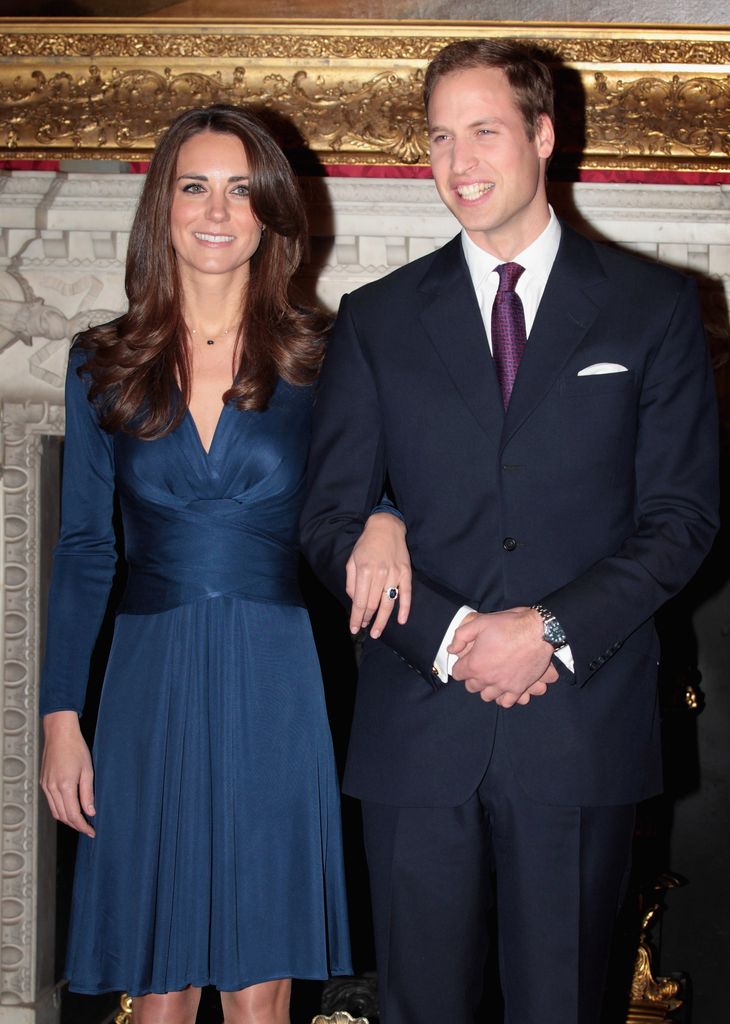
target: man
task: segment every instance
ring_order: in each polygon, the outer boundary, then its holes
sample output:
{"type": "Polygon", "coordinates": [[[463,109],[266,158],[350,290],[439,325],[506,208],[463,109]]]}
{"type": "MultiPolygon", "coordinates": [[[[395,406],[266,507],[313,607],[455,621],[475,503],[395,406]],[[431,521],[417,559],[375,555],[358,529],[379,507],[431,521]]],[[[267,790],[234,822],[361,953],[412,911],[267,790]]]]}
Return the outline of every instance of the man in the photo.
{"type": "Polygon", "coordinates": [[[660,789],[659,723],[656,697],[657,639],[651,617],[697,570],[717,528],[716,438],[712,384],[693,281],[675,272],[589,241],[556,220],[546,200],[545,172],[554,144],[551,82],[546,68],[518,46],[496,41],[462,41],[447,46],[428,67],[424,86],[434,183],[464,230],[445,247],[344,298],[323,370],[311,456],[311,485],[303,519],[304,549],[317,572],[342,595],[347,557],[386,480],[404,517],[414,572],[411,617],[365,643],[344,789],[362,800],[372,889],[382,1024],[471,1024],[481,998],[491,871],[496,880],[501,980],[509,1024],[597,1024],[612,928],[625,883],[636,803],[660,789]]]}

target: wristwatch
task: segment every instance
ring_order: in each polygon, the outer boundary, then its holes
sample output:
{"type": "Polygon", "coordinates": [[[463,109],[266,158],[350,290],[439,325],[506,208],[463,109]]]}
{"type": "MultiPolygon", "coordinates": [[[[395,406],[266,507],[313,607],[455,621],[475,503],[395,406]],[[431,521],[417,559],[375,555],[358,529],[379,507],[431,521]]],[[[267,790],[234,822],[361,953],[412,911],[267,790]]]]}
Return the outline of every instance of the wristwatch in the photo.
{"type": "Polygon", "coordinates": [[[568,643],[565,631],[556,617],[546,608],[542,605],[538,603],[531,606],[531,608],[537,611],[543,620],[543,639],[552,645],[555,652],[567,646],[568,643]]]}

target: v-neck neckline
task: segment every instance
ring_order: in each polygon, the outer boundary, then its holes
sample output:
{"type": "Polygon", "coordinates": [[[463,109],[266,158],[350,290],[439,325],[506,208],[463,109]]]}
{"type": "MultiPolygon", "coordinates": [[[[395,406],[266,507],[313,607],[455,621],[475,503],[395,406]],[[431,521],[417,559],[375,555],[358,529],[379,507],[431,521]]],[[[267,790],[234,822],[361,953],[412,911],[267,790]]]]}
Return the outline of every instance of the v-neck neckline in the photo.
{"type": "Polygon", "coordinates": [[[206,460],[210,458],[216,443],[217,438],[220,431],[221,425],[228,403],[224,402],[222,406],[211,438],[210,445],[207,449],[204,445],[197,425],[189,406],[186,407],[185,415],[189,420],[200,450],[203,454],[206,460]]]}

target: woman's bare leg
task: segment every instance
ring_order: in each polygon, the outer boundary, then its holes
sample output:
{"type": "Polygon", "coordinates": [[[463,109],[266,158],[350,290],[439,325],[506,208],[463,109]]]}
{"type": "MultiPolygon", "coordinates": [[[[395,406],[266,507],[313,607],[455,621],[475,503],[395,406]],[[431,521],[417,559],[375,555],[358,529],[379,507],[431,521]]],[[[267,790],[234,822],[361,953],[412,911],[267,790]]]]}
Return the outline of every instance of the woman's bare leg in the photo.
{"type": "Polygon", "coordinates": [[[258,984],[233,992],[220,992],[225,1024],[290,1024],[289,1010],[291,989],[291,979],[281,979],[258,984]]]}
{"type": "Polygon", "coordinates": [[[150,994],[133,998],[133,1024],[195,1024],[201,989],[190,986],[182,991],[163,994],[150,994]]]}

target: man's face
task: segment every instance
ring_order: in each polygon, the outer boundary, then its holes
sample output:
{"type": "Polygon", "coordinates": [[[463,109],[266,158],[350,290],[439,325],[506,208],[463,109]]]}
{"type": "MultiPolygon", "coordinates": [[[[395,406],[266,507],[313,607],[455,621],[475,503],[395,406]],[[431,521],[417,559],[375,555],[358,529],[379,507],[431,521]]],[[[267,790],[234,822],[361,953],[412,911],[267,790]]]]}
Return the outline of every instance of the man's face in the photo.
{"type": "Polygon", "coordinates": [[[431,95],[428,112],[431,165],[436,186],[444,203],[454,214],[475,243],[499,258],[509,260],[537,238],[548,223],[549,213],[545,189],[545,165],[553,149],[554,135],[551,119],[542,115],[534,139],[529,139],[524,121],[502,69],[480,67],[449,73],[438,79],[431,95]]]}

